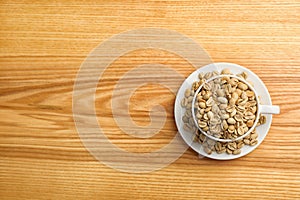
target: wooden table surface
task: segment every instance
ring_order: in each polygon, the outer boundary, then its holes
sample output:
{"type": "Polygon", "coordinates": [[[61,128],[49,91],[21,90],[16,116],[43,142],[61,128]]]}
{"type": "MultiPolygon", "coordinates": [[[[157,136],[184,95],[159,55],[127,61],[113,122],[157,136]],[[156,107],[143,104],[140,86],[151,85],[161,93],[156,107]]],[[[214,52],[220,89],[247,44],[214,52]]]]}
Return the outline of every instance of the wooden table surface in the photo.
{"type": "MultiPolygon", "coordinates": [[[[300,1],[294,1],[181,1],[72,1],[4,1],[0,1],[0,138],[0,199],[7,199],[194,199],[300,199],[300,1]],[[72,114],[72,94],[75,78],[81,64],[90,52],[99,44],[114,35],[128,30],[147,27],[154,27],[171,29],[186,35],[201,44],[215,62],[230,62],[242,65],[257,73],[268,87],[273,103],[281,107],[281,114],[275,116],[269,133],[261,145],[253,152],[239,159],[228,161],[218,161],[204,158],[199,159],[196,153],[189,149],[176,161],[163,169],[149,173],[137,174],[121,172],[105,165],[94,158],[84,147],[76,130],[72,114]]],[[[107,85],[105,91],[97,90],[96,108],[99,121],[106,120],[103,126],[108,138],[115,144],[130,152],[151,152],[160,148],[169,143],[176,133],[173,115],[173,110],[175,95],[163,86],[148,84],[136,90],[131,99],[130,115],[137,124],[144,125],[149,124],[149,111],[153,105],[162,104],[167,110],[167,121],[161,132],[151,138],[144,140],[131,137],[121,131],[114,122],[110,109],[111,96],[114,86],[124,73],[140,64],[154,61],[169,65],[186,77],[194,70],[183,59],[170,53],[157,50],[140,50],[126,54],[114,62],[103,75],[107,85]]]]}

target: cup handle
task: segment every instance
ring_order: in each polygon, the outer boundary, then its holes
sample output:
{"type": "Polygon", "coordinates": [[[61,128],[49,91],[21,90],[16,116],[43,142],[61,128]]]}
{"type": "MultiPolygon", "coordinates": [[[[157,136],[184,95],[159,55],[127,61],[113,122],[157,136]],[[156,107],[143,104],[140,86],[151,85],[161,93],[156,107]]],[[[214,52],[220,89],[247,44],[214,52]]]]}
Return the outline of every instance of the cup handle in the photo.
{"type": "Polygon", "coordinates": [[[269,105],[260,105],[260,113],[263,114],[279,114],[280,112],[280,108],[279,106],[269,105]]]}

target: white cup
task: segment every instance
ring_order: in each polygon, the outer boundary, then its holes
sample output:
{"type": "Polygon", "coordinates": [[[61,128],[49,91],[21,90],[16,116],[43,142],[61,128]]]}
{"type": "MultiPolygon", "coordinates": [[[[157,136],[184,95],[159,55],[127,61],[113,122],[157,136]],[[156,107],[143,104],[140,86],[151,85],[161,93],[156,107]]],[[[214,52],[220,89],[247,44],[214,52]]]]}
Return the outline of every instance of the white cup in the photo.
{"type": "Polygon", "coordinates": [[[197,90],[194,95],[192,102],[192,114],[194,122],[197,127],[200,131],[202,133],[209,138],[216,141],[225,142],[230,142],[242,139],[251,133],[258,123],[260,114],[279,114],[280,110],[279,106],[269,105],[260,105],[258,95],[255,89],[245,80],[237,76],[233,75],[219,75],[211,78],[205,81],[197,90]],[[199,127],[198,124],[197,119],[195,115],[195,103],[197,95],[204,85],[206,83],[218,78],[223,78],[221,77],[226,77],[235,78],[244,83],[254,92],[256,101],[257,101],[257,109],[256,113],[255,120],[252,126],[246,133],[241,136],[234,139],[220,139],[208,134],[199,127]]]}

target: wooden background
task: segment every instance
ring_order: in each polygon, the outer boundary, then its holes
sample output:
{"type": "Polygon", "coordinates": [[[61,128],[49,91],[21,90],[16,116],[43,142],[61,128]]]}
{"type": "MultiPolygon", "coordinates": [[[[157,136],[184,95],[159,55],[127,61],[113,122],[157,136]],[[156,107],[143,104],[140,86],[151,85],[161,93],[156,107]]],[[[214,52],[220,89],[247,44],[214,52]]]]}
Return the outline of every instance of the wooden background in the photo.
{"type": "MultiPolygon", "coordinates": [[[[300,1],[294,1],[197,1],[72,1],[4,1],[0,1],[0,195],[0,199],[181,199],[300,199],[300,1]],[[192,38],[204,47],[215,62],[232,62],[245,66],[257,73],[269,89],[274,104],[281,106],[281,114],[274,116],[272,126],[268,135],[262,144],[252,153],[239,159],[230,161],[218,161],[207,159],[199,159],[190,148],[175,162],[161,170],[145,174],[132,174],[117,171],[102,164],[93,158],[83,146],[76,131],[72,115],[72,93],[75,77],[81,64],[92,49],[111,36],[131,29],[144,27],[160,27],[175,30],[192,38]]],[[[115,82],[127,71],[139,64],[155,61],[169,65],[186,77],[194,70],[184,60],[167,52],[140,50],[125,55],[111,65],[103,76],[107,83],[105,91],[97,90],[96,106],[98,119],[106,120],[104,126],[105,132],[112,142],[129,151],[136,152],[150,152],[160,148],[169,142],[176,132],[172,113],[175,96],[164,87],[148,84],[138,89],[131,98],[130,114],[137,124],[146,125],[149,121],[149,108],[159,103],[165,106],[168,115],[166,124],[162,132],[147,140],[135,139],[120,131],[112,119],[110,108],[110,98],[115,82]]]]}

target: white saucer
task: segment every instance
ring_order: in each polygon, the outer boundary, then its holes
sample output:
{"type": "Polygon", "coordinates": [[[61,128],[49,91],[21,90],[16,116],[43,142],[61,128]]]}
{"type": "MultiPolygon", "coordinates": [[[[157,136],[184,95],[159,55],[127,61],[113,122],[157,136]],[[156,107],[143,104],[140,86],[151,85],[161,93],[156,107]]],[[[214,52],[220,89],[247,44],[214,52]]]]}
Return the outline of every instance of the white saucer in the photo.
{"type": "Polygon", "coordinates": [[[198,80],[198,74],[202,72],[206,73],[207,72],[216,70],[220,72],[225,68],[229,68],[233,74],[238,74],[242,72],[248,73],[248,77],[247,80],[254,83],[254,88],[257,92],[261,100],[261,104],[266,105],[272,105],[271,99],[268,91],[266,87],[260,78],[254,73],[248,69],[236,64],[230,63],[213,63],[200,68],[192,73],[183,83],[178,91],[175,102],[174,110],[174,114],[177,128],[183,139],[192,149],[203,156],[214,159],[221,160],[226,160],[235,159],[243,156],[249,153],[259,146],[266,136],[270,128],[272,120],[272,115],[263,114],[266,116],[266,123],[257,127],[256,130],[258,134],[258,142],[256,146],[250,146],[246,145],[241,149],[241,153],[237,155],[230,155],[225,153],[221,154],[217,154],[216,151],[209,155],[202,150],[201,144],[197,142],[193,142],[194,134],[190,133],[183,129],[183,124],[182,117],[185,113],[185,109],[181,107],[181,101],[187,88],[191,88],[192,83],[198,80]]]}

